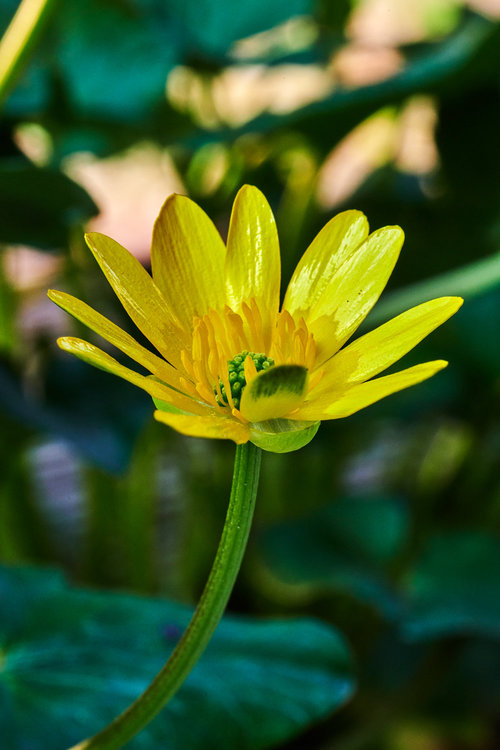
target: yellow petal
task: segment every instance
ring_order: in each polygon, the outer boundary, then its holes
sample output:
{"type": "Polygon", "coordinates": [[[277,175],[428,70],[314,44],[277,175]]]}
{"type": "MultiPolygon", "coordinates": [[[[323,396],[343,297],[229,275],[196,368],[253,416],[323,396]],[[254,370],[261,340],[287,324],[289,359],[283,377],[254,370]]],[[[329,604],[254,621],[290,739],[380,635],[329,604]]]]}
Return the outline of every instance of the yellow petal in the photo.
{"type": "Polygon", "coordinates": [[[210,414],[212,410],[207,406],[196,401],[158,382],[150,377],[146,377],[122,365],[111,356],[88,342],[72,337],[58,338],[57,342],[60,348],[76,356],[85,362],[125,380],[149,393],[152,397],[172,404],[176,407],[192,414],[210,414]]]}
{"type": "Polygon", "coordinates": [[[225,272],[226,301],[234,311],[239,312],[243,301],[250,302],[252,297],[256,299],[263,321],[264,333],[268,346],[270,338],[271,326],[279,307],[280,281],[280,258],[279,243],[275,220],[270,207],[264,195],[255,187],[246,185],[239,190],[233,205],[228,236],[225,272]]]}
{"type": "Polygon", "coordinates": [[[339,214],[329,221],[313,241],[300,260],[294,272],[286,293],[283,308],[289,311],[295,317],[306,316],[309,309],[318,302],[330,285],[333,277],[345,261],[368,236],[368,222],[366,218],[360,211],[350,210],[339,214]]]}
{"type": "Polygon", "coordinates": [[[263,371],[247,384],[242,393],[240,408],[241,414],[250,422],[255,423],[271,419],[277,419],[297,407],[303,400],[307,382],[307,369],[296,365],[281,365],[263,371]]]}
{"type": "Polygon", "coordinates": [[[371,332],[364,335],[339,352],[325,364],[326,373],[315,392],[317,397],[323,393],[350,383],[363,382],[383,371],[416,346],[419,342],[450,317],[459,309],[464,301],[458,297],[445,297],[435,299],[417,306],[400,315],[371,332]]]}
{"type": "Polygon", "coordinates": [[[85,303],[70,295],[56,290],[49,290],[48,295],[51,300],[64,310],[72,315],[148,370],[159,379],[174,387],[179,389],[179,372],[165,361],[154,354],[141,345],[131,336],[85,303]]]}
{"type": "Polygon", "coordinates": [[[347,259],[332,277],[328,287],[307,314],[306,320],[309,330],[313,333],[317,346],[317,366],[333,355],[354,332],[372,308],[383,290],[393,270],[404,240],[404,234],[400,227],[385,227],[376,231],[354,252],[347,259]]]}
{"type": "Polygon", "coordinates": [[[151,256],[153,278],[167,301],[170,310],[186,330],[191,331],[194,317],[201,317],[211,309],[220,310],[225,304],[224,275],[225,246],[216,228],[205,212],[186,196],[174,194],[166,200],[154,225],[151,256]]]}
{"type": "Polygon", "coordinates": [[[212,438],[221,439],[230,439],[238,444],[242,444],[248,441],[250,434],[248,426],[240,422],[235,419],[217,416],[208,416],[208,417],[173,414],[158,410],[153,414],[156,420],[168,425],[183,434],[194,437],[212,438]]]}
{"type": "Polygon", "coordinates": [[[170,315],[164,299],[148,273],[134,256],[113,239],[98,233],[85,234],[86,241],[113,289],[117,295],[126,311],[138,328],[144,335],[168,361],[181,368],[180,351],[187,347],[187,340],[183,331],[170,315]]]}
{"type": "Polygon", "coordinates": [[[448,365],[444,360],[438,360],[421,364],[396,373],[359,384],[352,385],[343,391],[325,393],[319,398],[314,399],[314,392],[311,393],[311,400],[307,402],[288,418],[303,420],[318,420],[334,419],[346,417],[378,401],[387,396],[416,384],[430,377],[448,365]]]}

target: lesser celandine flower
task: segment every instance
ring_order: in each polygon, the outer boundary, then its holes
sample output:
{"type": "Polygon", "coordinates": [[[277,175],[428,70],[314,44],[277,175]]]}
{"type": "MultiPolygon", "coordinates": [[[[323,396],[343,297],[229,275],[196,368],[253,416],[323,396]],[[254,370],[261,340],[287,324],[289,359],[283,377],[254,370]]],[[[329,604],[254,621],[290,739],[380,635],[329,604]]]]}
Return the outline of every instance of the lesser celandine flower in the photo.
{"type": "Polygon", "coordinates": [[[189,625],[164,667],[141,696],[101,732],[75,746],[72,750],[116,750],[140,731],[176,692],[201,655],[223,613],[239,570],[249,532],[256,498],[262,448],[280,453],[299,448],[313,437],[321,420],[345,417],[390,394],[428,378],[448,364],[440,360],[421,364],[391,375],[375,378],[457,310],[463,300],[455,297],[439,298],[415,307],[344,347],[379,297],[395,265],[404,238],[400,227],[386,227],[369,234],[367,219],[358,211],[345,211],[330,221],[314,240],[295,269],[280,310],[280,256],[275,221],[266,199],[255,187],[245,186],[238,192],[233,209],[226,248],[215,226],[200,208],[185,196],[172,195],[162,208],[152,233],[152,278],[130,253],[109,237],[93,233],[86,236],[89,246],[131,319],[158,352],[153,353],[85,303],[61,292],[50,291],[50,298],[150,372],[147,377],[123,365],[93,344],[71,337],[59,338],[61,348],[146,390],[156,402],[155,418],[188,435],[231,439],[237,443],[232,489],[224,529],[207,585],[189,625]]]}
{"type": "Polygon", "coordinates": [[[50,298],[150,372],[148,377],[129,369],[90,343],[71,337],[60,338],[58,344],[65,350],[146,390],[156,401],[155,418],[188,435],[231,439],[240,444],[250,441],[263,448],[281,452],[301,447],[314,436],[320,421],[347,416],[395,392],[427,379],[448,364],[442,360],[427,362],[387,376],[372,379],[403,356],[458,309],[463,301],[457,297],[442,297],[417,306],[344,347],[377,300],[385,286],[397,260],[405,236],[398,226],[383,227],[370,234],[366,217],[360,211],[348,210],[334,217],[315,238],[296,267],[280,309],[280,253],[274,216],[263,194],[253,186],[243,186],[234,202],[226,248],[214,224],[196,204],[183,195],[169,196],[154,226],[151,252],[152,278],[131,254],[111,238],[93,232],[86,236],[88,245],[131,319],[161,356],[146,349],[133,338],[83,302],[61,292],[49,291],[50,298]]]}

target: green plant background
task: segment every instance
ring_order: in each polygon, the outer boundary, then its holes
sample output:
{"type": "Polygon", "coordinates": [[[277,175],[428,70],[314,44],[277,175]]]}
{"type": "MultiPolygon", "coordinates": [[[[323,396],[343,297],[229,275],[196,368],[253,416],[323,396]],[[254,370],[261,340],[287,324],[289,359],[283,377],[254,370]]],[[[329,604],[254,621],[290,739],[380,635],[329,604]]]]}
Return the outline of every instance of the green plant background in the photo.
{"type": "MultiPolygon", "coordinates": [[[[346,81],[332,73],[332,86],[313,100],[281,112],[264,107],[244,119],[225,115],[213,93],[224,71],[258,65],[259,75],[283,72],[283,84],[293,90],[303,71],[328,70],[352,47],[352,19],[369,0],[249,0],[240,6],[223,0],[82,0],[56,4],[28,64],[6,103],[0,126],[0,373],[0,746],[6,750],[60,750],[102,727],[143,689],[174,645],[203,586],[218,539],[228,498],[234,445],[184,438],[153,422],[149,397],[57,351],[56,334],[83,333],[68,317],[51,324],[44,297],[47,284],[75,293],[128,329],[130,325],[83,246],[82,232],[103,206],[68,174],[68,159],[81,152],[106,162],[146,145],[168,159],[185,191],[207,210],[225,234],[232,199],[242,183],[256,184],[268,197],[278,218],[285,282],[311,238],[334,213],[350,206],[365,211],[373,227],[401,223],[408,239],[387,292],[363,326],[363,331],[432,296],[462,293],[466,303],[457,315],[404,359],[407,365],[433,358],[449,359],[450,367],[430,381],[339,422],[324,423],[312,443],[295,455],[265,455],[254,530],[229,612],[202,660],[174,701],[130,747],[180,750],[265,748],[335,750],[495,750],[500,744],[497,715],[500,698],[500,413],[500,24],[457,0],[409,3],[407,12],[420,29],[415,38],[372,39],[372,48],[387,46],[400,62],[379,80],[346,81]],[[378,147],[370,168],[336,202],[320,199],[328,161],[348,145],[363,154],[377,119],[393,128],[388,145],[378,147]],[[402,164],[399,129],[412,105],[435,113],[431,136],[436,158],[426,170],[402,164]],[[12,261],[21,245],[54,262],[51,278],[19,284],[12,261]],[[181,98],[166,94],[166,78],[181,71],[181,98]],[[23,145],[30,134],[50,146],[37,158],[23,145]],[[253,46],[238,43],[252,36],[253,46]]],[[[0,0],[0,29],[6,27],[18,3],[0,0]]]]}

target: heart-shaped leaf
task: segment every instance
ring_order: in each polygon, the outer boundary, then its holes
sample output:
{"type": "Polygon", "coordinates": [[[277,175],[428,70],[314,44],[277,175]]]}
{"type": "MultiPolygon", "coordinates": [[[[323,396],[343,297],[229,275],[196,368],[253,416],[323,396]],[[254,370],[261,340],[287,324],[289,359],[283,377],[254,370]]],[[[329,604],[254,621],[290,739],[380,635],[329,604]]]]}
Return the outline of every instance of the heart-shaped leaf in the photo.
{"type": "Polygon", "coordinates": [[[425,640],[453,635],[479,635],[490,637],[500,637],[500,602],[498,582],[500,578],[500,544],[498,538],[493,535],[477,532],[457,532],[439,535],[430,540],[408,577],[408,588],[409,612],[402,624],[404,636],[413,640],[425,640]]]}
{"type": "Polygon", "coordinates": [[[394,498],[372,497],[352,497],[342,499],[316,511],[307,517],[279,524],[267,531],[262,540],[266,560],[277,575],[288,583],[307,584],[320,591],[327,589],[348,592],[360,600],[375,606],[387,616],[393,618],[398,615],[400,607],[399,598],[384,573],[384,565],[400,551],[407,535],[408,519],[404,505],[394,498]]]}
{"type": "MultiPolygon", "coordinates": [[[[161,667],[190,619],[190,608],[164,600],[72,589],[58,575],[27,569],[1,569],[0,576],[1,621],[0,626],[0,734],[3,746],[12,750],[60,750],[98,731],[137,697],[161,667]]],[[[203,657],[180,690],[158,717],[128,746],[144,750],[167,747],[171,750],[213,750],[220,748],[243,750],[261,748],[283,741],[342,705],[353,693],[353,676],[349,651],[342,637],[330,626],[308,619],[257,621],[249,618],[224,617],[203,657]]]]}

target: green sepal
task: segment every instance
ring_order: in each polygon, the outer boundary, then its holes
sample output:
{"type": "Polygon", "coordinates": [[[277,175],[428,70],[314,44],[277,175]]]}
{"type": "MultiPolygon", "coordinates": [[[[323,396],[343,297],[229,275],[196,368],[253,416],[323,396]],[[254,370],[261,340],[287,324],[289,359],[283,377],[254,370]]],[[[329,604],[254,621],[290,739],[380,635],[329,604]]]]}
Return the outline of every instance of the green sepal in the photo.
{"type": "MultiPolygon", "coordinates": [[[[167,402],[152,396],[152,399],[156,408],[160,410],[168,413],[181,414],[188,414],[190,413],[175,406],[167,402]]],[[[155,381],[164,385],[168,388],[171,387],[155,376],[151,375],[148,377],[155,381]]]]}
{"type": "Polygon", "coordinates": [[[305,446],[313,439],[317,432],[320,425],[320,421],[315,422],[305,421],[298,421],[286,419],[274,419],[252,424],[250,426],[250,441],[257,446],[265,451],[277,453],[285,453],[297,450],[305,446]]]}
{"type": "Polygon", "coordinates": [[[168,413],[181,414],[187,415],[189,412],[183,410],[165,401],[152,397],[153,402],[157,409],[168,413]]]}

